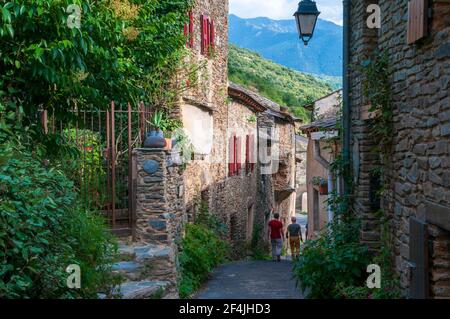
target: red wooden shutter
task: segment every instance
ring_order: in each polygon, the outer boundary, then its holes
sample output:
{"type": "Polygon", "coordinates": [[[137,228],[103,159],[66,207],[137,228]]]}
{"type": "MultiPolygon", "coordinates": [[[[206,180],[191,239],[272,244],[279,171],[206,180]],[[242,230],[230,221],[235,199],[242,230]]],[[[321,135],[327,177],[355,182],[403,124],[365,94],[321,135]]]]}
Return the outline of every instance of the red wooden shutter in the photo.
{"type": "Polygon", "coordinates": [[[238,137],[236,140],[236,174],[239,175],[241,174],[242,161],[241,152],[241,137],[238,137]]]}
{"type": "Polygon", "coordinates": [[[210,21],[209,17],[206,21],[206,27],[207,25],[206,34],[206,55],[209,55],[210,51],[210,43],[211,41],[210,34],[211,36],[210,31],[211,23],[210,25],[210,21]]]}
{"type": "Polygon", "coordinates": [[[248,135],[246,135],[246,144],[245,148],[246,152],[245,157],[245,167],[246,173],[247,175],[250,171],[250,136],[248,135]]]}
{"type": "Polygon", "coordinates": [[[184,35],[186,39],[186,47],[189,47],[189,41],[188,36],[189,38],[188,26],[186,23],[184,26],[184,35]]]}
{"type": "Polygon", "coordinates": [[[249,155],[250,169],[252,173],[254,170],[255,165],[256,161],[256,156],[255,156],[257,151],[255,142],[255,138],[253,134],[251,134],[249,139],[250,157],[249,155]]]}
{"type": "Polygon", "coordinates": [[[194,42],[194,25],[193,14],[191,10],[189,13],[189,45],[192,49],[193,48],[194,42]]]}
{"type": "Polygon", "coordinates": [[[202,29],[203,37],[203,51],[202,53],[206,55],[208,52],[207,36],[208,28],[208,19],[205,15],[203,18],[203,31],[202,29]]]}
{"type": "Polygon", "coordinates": [[[409,45],[428,35],[428,0],[409,0],[408,5],[408,19],[407,42],[409,45]]]}
{"type": "Polygon", "coordinates": [[[202,14],[200,18],[201,28],[200,33],[201,31],[201,54],[204,54],[204,43],[205,45],[204,36],[204,15],[202,14]]]}
{"type": "Polygon", "coordinates": [[[210,44],[213,50],[215,47],[215,29],[214,20],[211,20],[210,33],[210,44]]]}
{"type": "Polygon", "coordinates": [[[229,157],[228,164],[229,176],[233,176],[234,175],[235,159],[235,146],[234,148],[235,142],[235,137],[233,136],[232,135],[229,139],[229,157]]]}

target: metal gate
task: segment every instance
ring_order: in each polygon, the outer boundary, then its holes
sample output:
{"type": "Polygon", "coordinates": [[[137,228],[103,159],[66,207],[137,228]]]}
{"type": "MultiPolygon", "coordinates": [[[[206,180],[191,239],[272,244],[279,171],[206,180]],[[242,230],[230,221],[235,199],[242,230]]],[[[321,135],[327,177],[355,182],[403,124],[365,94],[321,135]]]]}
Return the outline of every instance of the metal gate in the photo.
{"type": "Polygon", "coordinates": [[[61,139],[61,145],[66,148],[63,153],[68,153],[67,160],[59,164],[74,182],[79,191],[84,209],[101,212],[107,220],[108,224],[114,233],[120,236],[126,236],[131,234],[134,227],[135,204],[134,206],[135,192],[134,182],[136,178],[133,162],[133,149],[142,145],[149,125],[147,121],[151,115],[150,108],[141,103],[136,110],[130,105],[117,105],[113,101],[107,110],[94,109],[90,110],[72,110],[68,112],[68,116],[62,121],[45,110],[41,111],[41,121],[46,134],[53,134],[56,140],[61,139]]]}

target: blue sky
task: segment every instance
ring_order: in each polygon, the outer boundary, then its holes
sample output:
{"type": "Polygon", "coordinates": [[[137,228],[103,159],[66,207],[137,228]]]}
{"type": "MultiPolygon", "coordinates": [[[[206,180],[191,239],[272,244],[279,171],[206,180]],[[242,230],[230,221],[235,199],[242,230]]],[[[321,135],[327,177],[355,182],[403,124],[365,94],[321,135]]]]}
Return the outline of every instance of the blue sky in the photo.
{"type": "MultiPolygon", "coordinates": [[[[264,17],[268,17],[274,19],[290,19],[297,8],[299,0],[230,0],[230,13],[231,13],[243,18],[264,17]]],[[[315,0],[321,13],[320,18],[331,21],[342,26],[342,0],[315,0]]]]}

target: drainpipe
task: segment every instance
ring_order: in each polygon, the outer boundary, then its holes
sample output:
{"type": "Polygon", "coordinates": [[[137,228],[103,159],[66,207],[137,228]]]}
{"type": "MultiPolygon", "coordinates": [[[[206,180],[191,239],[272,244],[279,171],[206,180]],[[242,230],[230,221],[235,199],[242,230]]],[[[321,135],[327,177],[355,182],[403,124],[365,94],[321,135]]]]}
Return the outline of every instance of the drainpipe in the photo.
{"type": "MultiPolygon", "coordinates": [[[[344,172],[344,176],[350,176],[350,140],[351,136],[350,131],[350,109],[349,86],[349,74],[348,74],[350,50],[350,33],[351,29],[350,22],[350,14],[351,0],[343,0],[343,11],[344,9],[343,18],[343,115],[342,119],[343,135],[343,158],[345,165],[344,172]]],[[[346,196],[350,191],[349,187],[344,178],[344,187],[343,191],[346,196]]]]}

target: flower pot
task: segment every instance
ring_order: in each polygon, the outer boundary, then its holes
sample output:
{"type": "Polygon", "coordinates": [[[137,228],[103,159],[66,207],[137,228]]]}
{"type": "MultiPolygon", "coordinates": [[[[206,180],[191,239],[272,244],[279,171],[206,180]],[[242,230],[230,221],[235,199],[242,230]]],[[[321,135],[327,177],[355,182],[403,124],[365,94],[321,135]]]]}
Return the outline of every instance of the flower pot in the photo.
{"type": "Polygon", "coordinates": [[[166,144],[165,148],[163,149],[167,150],[171,150],[173,146],[172,143],[172,138],[165,138],[166,144]]]}
{"type": "Polygon", "coordinates": [[[145,142],[144,143],[144,147],[147,148],[165,148],[166,146],[166,139],[165,139],[162,131],[152,131],[148,133],[147,133],[145,142]]]}
{"type": "Polygon", "coordinates": [[[328,195],[328,185],[326,184],[321,184],[323,185],[319,185],[319,194],[322,195],[328,195]]]}

